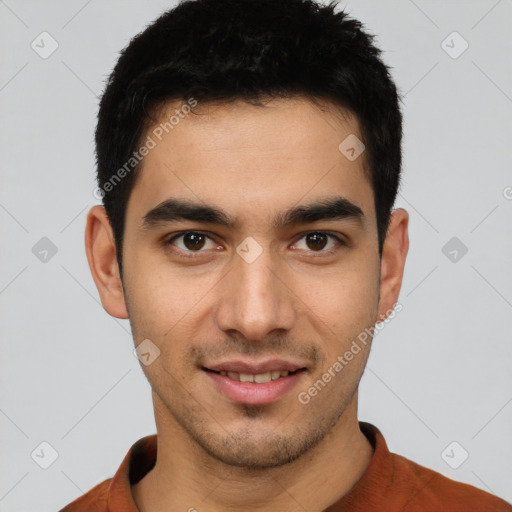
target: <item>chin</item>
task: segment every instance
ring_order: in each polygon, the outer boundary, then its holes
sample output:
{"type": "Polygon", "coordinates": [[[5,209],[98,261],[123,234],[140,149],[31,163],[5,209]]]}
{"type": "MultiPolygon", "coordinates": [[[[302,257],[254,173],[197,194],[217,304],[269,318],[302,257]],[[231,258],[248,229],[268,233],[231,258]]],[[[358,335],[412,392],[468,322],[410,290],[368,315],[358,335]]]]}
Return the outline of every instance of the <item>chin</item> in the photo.
{"type": "Polygon", "coordinates": [[[291,431],[287,434],[278,434],[274,431],[257,433],[252,430],[239,431],[227,437],[223,431],[224,437],[215,439],[215,436],[196,436],[196,442],[213,458],[227,465],[252,470],[266,469],[280,467],[292,463],[321,441],[324,436],[323,432],[317,429],[308,433],[291,431]]]}

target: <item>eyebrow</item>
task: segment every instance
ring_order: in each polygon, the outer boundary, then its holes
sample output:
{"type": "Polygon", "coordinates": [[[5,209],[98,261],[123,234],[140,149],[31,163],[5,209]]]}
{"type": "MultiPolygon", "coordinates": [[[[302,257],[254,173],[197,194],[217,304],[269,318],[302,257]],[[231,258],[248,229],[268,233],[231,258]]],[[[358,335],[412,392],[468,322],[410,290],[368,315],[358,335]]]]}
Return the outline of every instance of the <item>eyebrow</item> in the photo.
{"type": "MultiPolygon", "coordinates": [[[[238,226],[238,221],[223,210],[215,206],[198,203],[188,200],[173,198],[169,198],[156,206],[143,216],[141,229],[148,230],[157,226],[175,221],[187,220],[202,223],[218,225],[233,229],[238,226]]],[[[344,197],[335,197],[315,201],[311,203],[293,207],[286,211],[278,214],[272,222],[272,228],[277,230],[298,225],[311,223],[322,220],[349,220],[356,221],[363,227],[365,223],[365,216],[361,208],[344,197]]]]}

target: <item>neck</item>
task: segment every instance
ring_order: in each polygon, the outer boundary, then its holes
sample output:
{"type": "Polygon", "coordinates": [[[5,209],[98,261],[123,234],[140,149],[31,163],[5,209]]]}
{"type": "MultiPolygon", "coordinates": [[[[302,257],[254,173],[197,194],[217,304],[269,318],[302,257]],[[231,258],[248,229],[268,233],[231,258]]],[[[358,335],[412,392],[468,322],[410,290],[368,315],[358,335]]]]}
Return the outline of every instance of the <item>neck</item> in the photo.
{"type": "Polygon", "coordinates": [[[352,488],[363,475],[371,461],[373,450],[369,442],[359,428],[357,417],[357,392],[341,417],[329,433],[320,443],[293,462],[276,468],[257,470],[230,466],[208,455],[173,421],[161,414],[163,405],[154,396],[158,438],[156,466],[139,483],[132,487],[133,498],[141,512],[157,512],[171,510],[221,512],[235,510],[241,512],[268,512],[278,510],[285,512],[297,511],[298,503],[300,509],[321,511],[338,501],[352,488]]]}

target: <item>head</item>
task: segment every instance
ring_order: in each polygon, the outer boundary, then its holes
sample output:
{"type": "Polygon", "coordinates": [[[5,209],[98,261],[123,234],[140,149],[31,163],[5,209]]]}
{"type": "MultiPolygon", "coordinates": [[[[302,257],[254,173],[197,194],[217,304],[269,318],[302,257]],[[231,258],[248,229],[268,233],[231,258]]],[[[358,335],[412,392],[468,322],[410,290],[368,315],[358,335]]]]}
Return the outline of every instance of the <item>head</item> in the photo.
{"type": "Polygon", "coordinates": [[[397,90],[370,34],[332,4],[325,6],[302,0],[200,0],[183,2],[163,15],[132,40],[121,55],[102,96],[96,134],[98,182],[104,204],[89,211],[86,239],[88,260],[105,309],[116,318],[129,318],[136,346],[145,340],[151,362],[142,366],[153,390],[157,423],[172,425],[205,453],[229,464],[251,467],[277,466],[294,460],[319,443],[341,421],[355,418],[358,386],[372,340],[367,340],[346,364],[339,361],[363,331],[389,315],[398,298],[407,248],[407,213],[392,209],[400,181],[402,124],[397,90]],[[234,399],[220,372],[243,364],[266,371],[273,365],[295,368],[276,397],[234,399]],[[307,405],[298,397],[321,379],[324,383],[307,405]]]}

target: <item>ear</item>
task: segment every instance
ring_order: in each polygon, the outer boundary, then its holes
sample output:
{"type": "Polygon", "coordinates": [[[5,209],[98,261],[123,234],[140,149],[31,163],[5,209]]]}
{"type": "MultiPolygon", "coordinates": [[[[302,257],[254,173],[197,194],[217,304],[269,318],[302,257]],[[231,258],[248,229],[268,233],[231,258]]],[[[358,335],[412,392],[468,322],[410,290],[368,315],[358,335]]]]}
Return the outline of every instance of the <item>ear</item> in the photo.
{"type": "Polygon", "coordinates": [[[122,319],[127,319],[128,315],[116,255],[116,250],[112,227],[104,207],[98,205],[91,208],[88,213],[85,234],[85,248],[90,269],[100,296],[101,302],[104,308],[111,316],[122,319]]]}
{"type": "Polygon", "coordinates": [[[378,322],[384,321],[391,313],[398,299],[401,286],[406,258],[409,246],[408,227],[409,216],[407,211],[400,208],[392,212],[389,226],[383,248],[381,260],[380,293],[378,316],[378,322]]]}

